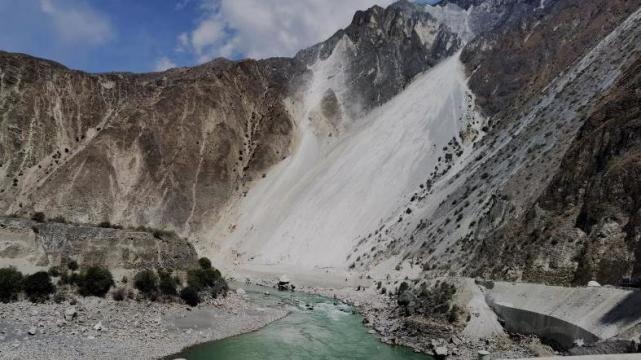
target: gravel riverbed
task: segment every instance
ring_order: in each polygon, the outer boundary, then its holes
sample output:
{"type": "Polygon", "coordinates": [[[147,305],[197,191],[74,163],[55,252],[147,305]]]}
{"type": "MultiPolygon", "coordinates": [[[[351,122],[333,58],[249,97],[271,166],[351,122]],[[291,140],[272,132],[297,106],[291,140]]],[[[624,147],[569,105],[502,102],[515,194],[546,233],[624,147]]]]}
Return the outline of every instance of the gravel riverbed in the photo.
{"type": "Polygon", "coordinates": [[[130,301],[118,302],[110,299],[92,298],[79,298],[75,304],[67,302],[59,303],[35,304],[24,301],[0,305],[0,359],[48,359],[155,359],[177,353],[185,347],[253,331],[287,315],[283,309],[258,307],[236,293],[230,293],[226,298],[212,301],[191,309],[185,305],[130,301]]]}

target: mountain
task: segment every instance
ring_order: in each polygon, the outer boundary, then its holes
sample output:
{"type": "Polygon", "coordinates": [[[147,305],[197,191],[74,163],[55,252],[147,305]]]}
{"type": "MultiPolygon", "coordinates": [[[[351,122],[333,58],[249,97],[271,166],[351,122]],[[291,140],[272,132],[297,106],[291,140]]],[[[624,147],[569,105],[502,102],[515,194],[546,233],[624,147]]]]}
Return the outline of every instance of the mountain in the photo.
{"type": "Polygon", "coordinates": [[[325,41],[302,51],[292,58],[233,61],[220,59],[195,67],[148,74],[88,74],[23,54],[0,52],[0,212],[29,217],[35,210],[80,223],[96,224],[104,221],[134,227],[139,225],[172,230],[190,239],[200,254],[207,254],[232,268],[271,272],[285,269],[346,271],[391,280],[410,275],[432,277],[454,274],[566,284],[596,279],[609,284],[638,275],[639,233],[636,126],[639,94],[640,0],[448,0],[432,7],[405,1],[357,12],[350,25],[325,41]]]}

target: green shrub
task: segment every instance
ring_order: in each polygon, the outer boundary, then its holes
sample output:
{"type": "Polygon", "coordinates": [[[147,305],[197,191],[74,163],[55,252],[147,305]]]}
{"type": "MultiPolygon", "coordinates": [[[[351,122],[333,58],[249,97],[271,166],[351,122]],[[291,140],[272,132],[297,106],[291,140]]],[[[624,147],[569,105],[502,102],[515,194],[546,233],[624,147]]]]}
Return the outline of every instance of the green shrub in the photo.
{"type": "Polygon", "coordinates": [[[202,269],[208,269],[212,268],[212,264],[210,260],[206,257],[203,257],[198,260],[199,264],[202,269]]]}
{"type": "Polygon", "coordinates": [[[67,264],[67,268],[72,271],[76,271],[79,267],[77,261],[73,260],[68,260],[67,264]]]}
{"type": "Polygon", "coordinates": [[[149,297],[153,295],[157,292],[158,288],[159,281],[158,277],[154,271],[150,270],[143,270],[135,275],[134,280],[134,287],[144,294],[145,296],[149,297]]]}
{"type": "Polygon", "coordinates": [[[180,293],[180,296],[183,301],[190,306],[194,307],[195,306],[200,302],[200,297],[199,299],[198,291],[191,287],[187,287],[183,289],[182,289],[180,293]]]}
{"type": "Polygon", "coordinates": [[[50,218],[50,222],[58,223],[63,224],[67,224],[67,220],[63,217],[61,216],[57,216],[51,219],[50,218]]]}
{"type": "Polygon", "coordinates": [[[77,280],[79,288],[79,293],[84,296],[91,296],[104,297],[112,286],[114,285],[113,276],[109,270],[98,266],[92,266],[82,273],[77,280]]]}
{"type": "Polygon", "coordinates": [[[110,222],[108,221],[104,221],[98,224],[98,226],[102,228],[111,228],[112,226],[110,222]]]}
{"type": "Polygon", "coordinates": [[[174,296],[178,294],[176,289],[177,283],[174,278],[171,277],[171,272],[162,270],[158,270],[159,284],[159,289],[162,294],[168,296],[174,296]]]}
{"type": "Polygon", "coordinates": [[[227,282],[224,279],[220,278],[215,283],[211,288],[211,293],[212,297],[217,298],[222,295],[222,296],[226,296],[229,289],[227,282]]]}
{"type": "Polygon", "coordinates": [[[53,266],[49,268],[48,273],[49,273],[51,277],[60,277],[62,273],[61,272],[59,267],[57,266],[53,266]]]}
{"type": "Polygon", "coordinates": [[[397,295],[398,294],[399,295],[403,293],[409,289],[409,286],[407,282],[403,281],[400,285],[398,289],[397,295]]]}
{"type": "Polygon", "coordinates": [[[122,301],[126,298],[127,294],[126,289],[122,287],[116,289],[112,292],[112,296],[113,300],[118,301],[122,301]]]}
{"type": "Polygon", "coordinates": [[[187,280],[188,286],[192,287],[198,291],[202,290],[206,288],[211,287],[215,285],[219,279],[222,279],[221,273],[216,269],[211,268],[207,269],[193,269],[188,271],[187,276],[187,280]]]}
{"type": "Polygon", "coordinates": [[[64,293],[62,292],[56,292],[53,297],[53,301],[57,304],[59,304],[65,301],[66,299],[66,297],[64,293]]]}
{"type": "Polygon", "coordinates": [[[31,220],[41,223],[45,222],[46,218],[45,214],[42,212],[35,212],[32,216],[31,220]]]}
{"type": "Polygon", "coordinates": [[[47,272],[41,271],[26,277],[23,281],[23,288],[28,298],[33,302],[43,302],[48,299],[49,295],[55,292],[56,289],[54,285],[51,281],[51,277],[47,272]]]}
{"type": "Polygon", "coordinates": [[[14,267],[0,268],[0,301],[4,303],[17,300],[17,295],[21,290],[23,277],[22,273],[18,271],[14,267]]]}

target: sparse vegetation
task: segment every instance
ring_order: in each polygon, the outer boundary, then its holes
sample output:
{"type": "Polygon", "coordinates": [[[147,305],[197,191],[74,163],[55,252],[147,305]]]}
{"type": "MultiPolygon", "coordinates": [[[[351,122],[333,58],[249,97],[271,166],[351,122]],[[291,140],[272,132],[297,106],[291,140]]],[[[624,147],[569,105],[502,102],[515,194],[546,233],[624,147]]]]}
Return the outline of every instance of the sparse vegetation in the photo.
{"type": "Polygon", "coordinates": [[[98,226],[102,228],[111,228],[112,225],[111,224],[109,221],[104,221],[98,224],[98,226]]]}
{"type": "Polygon", "coordinates": [[[438,283],[429,288],[426,284],[422,284],[418,291],[411,288],[408,283],[404,282],[399,287],[397,294],[397,304],[404,310],[405,315],[420,314],[432,317],[439,317],[449,321],[454,322],[461,318],[464,311],[458,307],[452,304],[453,299],[456,292],[456,287],[446,282],[438,283]]]}
{"type": "Polygon", "coordinates": [[[45,222],[46,218],[45,214],[42,212],[36,212],[32,215],[31,219],[34,221],[41,223],[45,222]]]}
{"type": "Polygon", "coordinates": [[[50,222],[63,224],[67,224],[67,220],[62,216],[57,216],[51,219],[50,218],[50,222]]]}

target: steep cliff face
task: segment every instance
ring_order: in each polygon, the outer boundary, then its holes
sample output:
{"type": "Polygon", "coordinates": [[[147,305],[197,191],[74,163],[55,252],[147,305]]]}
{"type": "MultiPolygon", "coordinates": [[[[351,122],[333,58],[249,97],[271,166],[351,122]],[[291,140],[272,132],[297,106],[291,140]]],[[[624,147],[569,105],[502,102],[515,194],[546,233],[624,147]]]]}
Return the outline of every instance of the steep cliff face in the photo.
{"type": "Polygon", "coordinates": [[[525,244],[523,249],[528,251],[519,258],[527,258],[529,265],[522,276],[531,280],[561,280],[584,284],[593,279],[603,283],[616,284],[627,278],[636,278],[641,274],[639,221],[641,200],[638,183],[640,173],[641,137],[640,129],[641,113],[641,83],[639,53],[633,62],[621,75],[613,87],[591,110],[585,123],[565,155],[557,173],[535,205],[511,230],[514,242],[525,244]]]}
{"type": "MultiPolygon", "coordinates": [[[[490,213],[480,221],[484,228],[482,246],[475,261],[477,271],[496,277],[514,278],[564,284],[574,283],[583,284],[592,279],[611,284],[638,273],[636,214],[638,207],[635,196],[637,190],[631,179],[635,175],[634,150],[638,134],[633,130],[637,115],[635,102],[639,53],[638,27],[640,2],[586,2],[559,1],[552,4],[532,32],[527,25],[520,36],[510,31],[504,42],[519,44],[519,38],[524,46],[504,45],[485,51],[491,53],[475,67],[477,72],[471,78],[470,85],[482,99],[492,89],[506,89],[510,91],[495,91],[481,102],[499,124],[522,120],[509,114],[541,100],[540,94],[550,87],[550,79],[562,77],[578,64],[593,61],[592,65],[580,71],[579,76],[566,85],[565,93],[571,97],[579,94],[581,99],[571,101],[565,109],[576,109],[571,121],[580,126],[563,129],[568,120],[567,115],[547,122],[541,149],[534,145],[525,160],[539,159],[526,170],[515,174],[500,191],[490,213]],[[507,65],[505,58],[498,55],[505,46],[512,50],[518,62],[518,77],[501,73],[490,81],[484,67],[497,69],[507,65]],[[539,155],[556,136],[558,140],[552,162],[546,155],[539,155]],[[536,42],[535,48],[547,49],[545,56],[528,49],[528,42],[536,42]],[[577,108],[575,104],[587,98],[591,99],[577,108]],[[524,194],[517,189],[525,186],[529,190],[524,194]],[[599,82],[589,84],[591,80],[601,78],[599,82]],[[586,56],[586,49],[595,49],[586,56]]],[[[482,60],[484,51],[477,51],[474,56],[482,60]]],[[[563,110],[551,112],[552,117],[562,114],[563,110]]],[[[471,44],[470,53],[481,45],[471,44]]],[[[549,106],[540,110],[551,113],[549,106]]]]}
{"type": "MultiPolygon", "coordinates": [[[[541,2],[517,1],[486,1],[479,4],[467,4],[471,23],[484,13],[479,10],[505,6],[503,20],[481,32],[464,49],[461,57],[470,76],[469,85],[487,120],[486,133],[468,155],[446,157],[433,170],[404,207],[369,235],[363,237],[351,256],[357,269],[384,276],[388,274],[402,276],[424,272],[426,276],[438,276],[452,273],[570,284],[578,274],[590,279],[597,271],[586,272],[584,268],[602,260],[606,275],[594,277],[611,282],[622,273],[614,269],[612,259],[622,256],[626,265],[619,266],[632,271],[636,240],[624,240],[628,233],[611,236],[609,241],[601,241],[600,250],[585,250],[574,222],[577,218],[558,223],[561,210],[547,214],[544,218],[551,222],[540,221],[543,209],[552,206],[538,201],[542,194],[556,191],[559,185],[550,183],[572,166],[565,156],[575,146],[575,138],[581,138],[584,124],[605,93],[618,91],[626,86],[619,79],[629,79],[629,65],[638,59],[640,2],[541,2]],[[566,234],[565,243],[542,235],[537,242],[530,238],[533,232],[540,234],[552,229],[566,234]],[[614,253],[608,254],[604,249],[610,247],[614,253]],[[580,261],[587,256],[590,261],[580,261]]],[[[565,177],[570,188],[579,189],[601,182],[590,173],[572,174],[565,177]]],[[[565,210],[565,199],[560,197],[549,201],[565,210]]],[[[617,234],[616,226],[631,228],[624,221],[607,229],[617,234]]],[[[619,212],[619,217],[637,211],[633,209],[619,212]]],[[[602,191],[606,185],[595,185],[592,191],[602,191]]]]}

